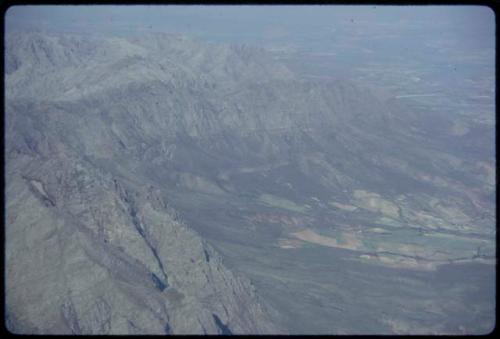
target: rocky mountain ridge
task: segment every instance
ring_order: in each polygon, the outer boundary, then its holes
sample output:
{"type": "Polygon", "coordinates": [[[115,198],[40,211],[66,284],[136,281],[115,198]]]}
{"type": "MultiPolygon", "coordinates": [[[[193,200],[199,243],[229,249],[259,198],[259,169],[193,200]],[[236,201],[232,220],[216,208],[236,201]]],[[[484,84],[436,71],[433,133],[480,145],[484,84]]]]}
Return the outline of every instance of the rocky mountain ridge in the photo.
{"type": "MultiPolygon", "coordinates": [[[[89,113],[75,110],[61,87],[52,87],[45,81],[55,77],[54,84],[66,70],[81,76],[71,79],[70,84],[86,84],[95,80],[85,80],[85,50],[90,57],[111,51],[110,59],[121,52],[101,47],[98,42],[71,38],[31,35],[21,37],[15,44],[7,43],[6,175],[7,181],[7,219],[6,230],[7,302],[8,328],[17,333],[89,334],[164,333],[267,333],[276,331],[276,327],[269,321],[250,282],[226,269],[217,253],[176,217],[175,211],[168,207],[157,188],[103,169],[88,160],[88,156],[106,156],[114,148],[89,135],[79,137],[68,123],[74,114],[82,114],[75,123],[81,124],[89,113]],[[97,152],[93,153],[88,142],[101,143],[92,145],[97,152]],[[57,104],[60,97],[66,97],[64,102],[57,104]],[[30,92],[28,82],[34,85],[30,92]],[[31,92],[32,99],[24,97],[31,92]]],[[[104,119],[86,126],[92,130],[108,120],[104,119]]]]}

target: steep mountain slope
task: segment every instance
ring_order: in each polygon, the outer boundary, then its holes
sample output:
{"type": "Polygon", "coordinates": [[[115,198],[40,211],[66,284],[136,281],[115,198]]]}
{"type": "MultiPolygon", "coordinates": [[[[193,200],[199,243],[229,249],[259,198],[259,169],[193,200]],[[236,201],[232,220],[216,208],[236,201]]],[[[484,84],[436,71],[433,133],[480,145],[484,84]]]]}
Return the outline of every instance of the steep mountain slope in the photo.
{"type": "Polygon", "coordinates": [[[29,168],[20,175],[11,174],[8,194],[19,198],[8,205],[7,260],[7,296],[8,314],[14,319],[13,328],[23,332],[48,333],[161,333],[172,331],[176,333],[219,333],[215,316],[235,332],[267,331],[265,317],[248,282],[235,277],[223,267],[218,256],[193,233],[165,213],[163,201],[150,190],[135,196],[116,180],[95,172],[71,157],[61,156],[61,159],[44,162],[29,160],[29,168]]]}
{"type": "MultiPolygon", "coordinates": [[[[425,272],[453,262],[490,262],[494,254],[494,168],[487,154],[469,154],[422,133],[422,121],[434,118],[383,103],[360,88],[343,81],[309,81],[297,77],[262,50],[250,46],[214,45],[175,35],[152,34],[139,38],[90,37],[17,33],[6,37],[7,312],[11,329],[24,333],[279,333],[291,329],[291,333],[354,333],[353,320],[363,314],[367,332],[394,333],[400,328],[419,328],[401,317],[400,308],[394,307],[384,319],[351,307],[338,293],[363,294],[348,283],[332,292],[331,287],[351,279],[345,272],[322,284],[303,288],[299,273],[314,282],[325,278],[320,271],[313,271],[323,247],[347,250],[357,265],[381,267],[392,274],[401,268],[425,272]],[[333,307],[319,310],[309,305],[311,298],[318,298],[333,307]],[[318,252],[302,256],[301,249],[310,246],[318,252]],[[282,252],[288,250],[298,254],[291,260],[282,252]],[[244,275],[258,285],[256,292],[244,275]],[[279,267],[286,261],[289,272],[279,267]],[[348,311],[336,313],[341,305],[348,311]]],[[[446,321],[450,310],[446,309],[428,327],[441,334],[456,331],[446,321]]],[[[416,304],[408,318],[418,318],[428,306],[416,304]]],[[[326,257],[343,262],[337,252],[326,257]]],[[[384,288],[377,279],[372,288],[384,288]]]]}
{"type": "Polygon", "coordinates": [[[31,101],[9,93],[10,78],[7,85],[6,138],[7,220],[6,224],[7,312],[9,329],[19,333],[214,333],[266,333],[279,331],[269,321],[249,281],[234,275],[224,267],[218,254],[177,218],[154,186],[129,173],[104,169],[88,160],[88,156],[97,157],[120,153],[120,140],[107,140],[104,134],[113,131],[103,115],[98,115],[99,121],[84,110],[60,106],[56,103],[43,100],[50,90],[44,92],[40,82],[51,77],[42,71],[52,67],[61,71],[68,61],[70,68],[85,61],[73,56],[85,54],[77,47],[88,48],[80,39],[68,47],[67,41],[38,36],[22,37],[20,49],[31,45],[33,54],[18,52],[10,44],[7,61],[12,60],[17,65],[12,74],[21,90],[28,88],[26,74],[32,71],[28,80],[42,92],[31,101]],[[81,136],[75,126],[83,127],[81,136]]]}
{"type": "Polygon", "coordinates": [[[41,152],[34,156],[18,153],[15,162],[8,160],[7,211],[6,253],[7,275],[7,311],[13,331],[25,333],[221,333],[226,330],[218,324],[223,323],[235,333],[262,332],[274,330],[260,306],[248,281],[235,276],[223,266],[217,253],[184,225],[174,218],[155,188],[141,183],[129,183],[100,170],[57,145],[46,154],[41,152]]]}

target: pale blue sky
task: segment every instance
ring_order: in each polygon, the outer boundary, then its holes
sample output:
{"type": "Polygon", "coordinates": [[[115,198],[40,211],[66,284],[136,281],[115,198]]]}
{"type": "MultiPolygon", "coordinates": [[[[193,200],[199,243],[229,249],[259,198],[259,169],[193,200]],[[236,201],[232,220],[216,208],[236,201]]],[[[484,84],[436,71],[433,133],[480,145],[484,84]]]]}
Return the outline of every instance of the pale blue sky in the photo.
{"type": "Polygon", "coordinates": [[[35,29],[83,32],[92,31],[128,33],[141,30],[160,31],[175,31],[217,39],[235,36],[241,38],[248,37],[255,40],[270,39],[288,34],[308,34],[336,27],[346,32],[350,29],[359,31],[359,27],[364,27],[368,31],[373,30],[377,31],[386,27],[397,29],[403,34],[417,30],[443,30],[452,31],[464,39],[475,39],[488,40],[491,45],[494,37],[494,12],[487,7],[475,6],[324,6],[320,5],[302,6],[164,6],[125,5],[121,6],[76,6],[63,5],[59,6],[13,6],[6,13],[6,29],[27,27],[35,29]]]}

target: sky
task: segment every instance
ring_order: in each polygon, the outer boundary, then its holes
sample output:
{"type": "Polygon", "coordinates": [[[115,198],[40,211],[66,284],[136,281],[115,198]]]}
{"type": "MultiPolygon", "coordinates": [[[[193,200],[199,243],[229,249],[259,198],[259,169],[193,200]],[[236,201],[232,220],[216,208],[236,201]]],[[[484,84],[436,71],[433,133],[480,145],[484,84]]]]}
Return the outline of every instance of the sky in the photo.
{"type": "Polygon", "coordinates": [[[474,47],[494,47],[495,16],[493,10],[483,6],[346,6],[332,5],[248,6],[234,5],[230,6],[170,5],[153,6],[137,5],[122,5],[100,6],[78,5],[42,6],[14,6],[8,9],[5,19],[6,31],[13,29],[28,29],[46,31],[60,31],[78,33],[99,33],[132,34],[146,31],[157,32],[177,32],[207,39],[232,41],[236,40],[258,44],[273,41],[292,41],[301,37],[322,37],[329,34],[358,35],[369,35],[374,32],[397,33],[411,39],[413,33],[439,34],[443,32],[450,32],[460,40],[474,47]]]}

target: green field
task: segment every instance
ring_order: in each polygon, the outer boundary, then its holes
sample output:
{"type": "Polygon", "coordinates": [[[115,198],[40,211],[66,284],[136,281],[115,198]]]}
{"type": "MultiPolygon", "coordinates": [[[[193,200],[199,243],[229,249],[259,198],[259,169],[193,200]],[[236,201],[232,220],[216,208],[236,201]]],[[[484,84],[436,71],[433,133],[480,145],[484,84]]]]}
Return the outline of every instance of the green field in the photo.
{"type": "Polygon", "coordinates": [[[305,205],[299,205],[295,203],[292,201],[282,198],[269,194],[262,194],[259,198],[260,201],[270,206],[284,209],[296,212],[303,213],[307,212],[309,208],[309,206],[305,205]]]}

